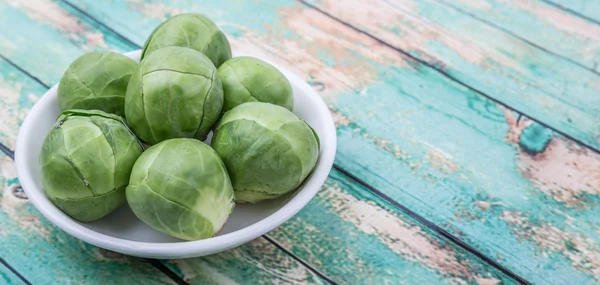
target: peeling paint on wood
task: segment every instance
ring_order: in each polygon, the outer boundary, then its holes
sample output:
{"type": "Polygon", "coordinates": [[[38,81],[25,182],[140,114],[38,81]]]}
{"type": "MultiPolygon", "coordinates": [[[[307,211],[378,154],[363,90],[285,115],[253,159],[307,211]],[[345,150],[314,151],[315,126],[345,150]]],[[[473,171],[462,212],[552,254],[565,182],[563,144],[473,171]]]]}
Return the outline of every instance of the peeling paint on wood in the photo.
{"type": "Polygon", "coordinates": [[[69,64],[84,52],[95,50],[127,51],[132,49],[130,44],[121,42],[123,41],[113,34],[108,38],[104,38],[106,33],[102,27],[94,27],[89,22],[85,22],[73,15],[73,10],[61,1],[43,0],[27,1],[12,0],[8,1],[0,1],[0,50],[0,54],[13,59],[15,63],[25,70],[31,73],[37,70],[51,70],[55,72],[48,72],[42,77],[38,77],[47,85],[52,85],[58,82],[69,64]],[[38,47],[33,54],[30,47],[38,47]]]}
{"type": "MultiPolygon", "coordinates": [[[[74,4],[139,45],[161,20],[182,11],[200,11],[211,15],[228,35],[234,47],[263,55],[301,75],[321,93],[334,113],[340,142],[337,163],[392,198],[458,236],[485,254],[534,283],[581,284],[597,281],[597,273],[580,260],[595,259],[600,210],[595,184],[580,190],[565,177],[549,177],[547,173],[562,163],[572,163],[567,167],[569,175],[578,175],[597,166],[598,155],[525,118],[518,121],[516,114],[450,80],[442,74],[296,2],[287,0],[198,4],[194,1],[95,1],[73,0],[74,4]],[[576,246],[560,247],[539,242],[504,213],[516,213],[543,233],[560,233],[563,237],[577,240],[576,246]],[[549,184],[568,187],[566,192],[549,184]],[[583,163],[584,168],[577,168],[573,163],[583,163]]],[[[369,277],[408,283],[415,276],[434,284],[491,284],[511,281],[412,221],[385,203],[339,178],[331,178],[319,196],[299,215],[273,232],[273,237],[286,248],[319,270],[340,280],[361,281],[369,277]],[[438,260],[437,251],[445,257],[438,260]]],[[[595,81],[587,85],[591,75],[560,61],[552,61],[531,48],[461,16],[446,19],[429,13],[449,13],[431,1],[415,2],[406,0],[399,24],[395,24],[397,10],[365,7],[370,17],[354,16],[347,20],[354,25],[369,24],[369,19],[390,19],[390,25],[384,27],[401,40],[405,37],[411,54],[452,75],[471,78],[469,82],[498,98],[512,98],[517,106],[543,115],[544,122],[591,144],[597,140],[593,99],[600,87],[595,81]],[[573,93],[558,94],[556,90],[569,90],[573,93]],[[438,9],[423,9],[424,3],[438,9]],[[568,86],[558,86],[556,82],[567,82],[568,86]]],[[[102,40],[110,50],[124,51],[135,47],[71,10],[61,1],[36,0],[26,6],[15,1],[0,3],[0,26],[21,21],[23,25],[0,34],[0,46],[3,54],[47,83],[55,83],[69,62],[84,51],[104,48],[101,44],[89,43],[86,33],[103,33],[102,40]],[[43,48],[33,46],[30,53],[16,48],[29,42],[21,36],[25,29],[49,44],[43,48]],[[48,16],[30,11],[46,6],[48,16]],[[56,16],[77,17],[76,22],[56,16]],[[67,22],[74,28],[63,28],[67,22]]],[[[284,264],[291,259],[285,256],[236,267],[229,257],[239,257],[246,250],[253,261],[265,241],[258,241],[257,249],[239,249],[242,253],[225,252],[222,257],[168,263],[170,267],[193,282],[236,282],[231,272],[254,272],[274,260],[284,264]]],[[[318,282],[305,268],[295,264],[266,273],[289,282],[318,282]]],[[[25,225],[19,225],[19,231],[38,231],[25,225]]],[[[92,249],[93,256],[107,256],[92,249]]]]}
{"type": "Polygon", "coordinates": [[[0,58],[0,115],[0,142],[14,150],[17,132],[14,132],[20,127],[20,123],[25,117],[29,110],[37,100],[38,97],[45,92],[45,88],[34,81],[0,58]]]}
{"type": "MultiPolygon", "coordinates": [[[[472,5],[473,1],[463,0],[457,1],[439,0],[481,19],[539,46],[548,51],[578,63],[596,72],[600,72],[600,26],[554,6],[543,1],[529,0],[490,0],[478,1],[480,5],[472,5]],[[540,33],[540,30],[547,31],[547,33],[540,33]],[[546,34],[552,32],[552,37],[546,34]]],[[[600,5],[596,6],[600,9],[600,5]]]]}
{"type": "Polygon", "coordinates": [[[166,261],[167,266],[182,276],[184,280],[192,284],[238,284],[329,284],[291,257],[287,255],[263,238],[259,238],[239,247],[213,255],[199,258],[166,261]]]}
{"type": "Polygon", "coordinates": [[[564,229],[560,229],[555,226],[547,224],[540,224],[522,216],[520,212],[513,212],[505,211],[502,215],[502,219],[509,223],[513,232],[521,239],[530,240],[534,242],[545,257],[550,258],[555,254],[561,254],[567,257],[571,262],[572,266],[595,277],[596,282],[600,282],[600,249],[594,241],[582,235],[572,233],[564,229]]]}
{"type": "Polygon", "coordinates": [[[9,0],[5,3],[23,12],[34,21],[48,25],[55,30],[64,34],[71,39],[81,41],[85,49],[97,47],[108,48],[108,47],[103,38],[103,34],[96,31],[89,31],[84,25],[80,24],[79,19],[70,14],[56,3],[51,1],[29,1],[9,0]]]}
{"type": "Polygon", "coordinates": [[[518,124],[511,112],[506,112],[507,122],[510,127],[509,133],[512,141],[518,138],[515,142],[520,146],[516,162],[522,175],[536,185],[539,190],[568,207],[589,207],[588,197],[600,196],[600,155],[552,133],[553,132],[526,118],[520,120],[518,124]]]}
{"type": "MultiPolygon", "coordinates": [[[[492,1],[462,1],[465,9],[477,10],[477,19],[435,0],[416,1],[412,0],[379,0],[370,4],[371,8],[362,9],[363,3],[357,0],[340,1],[322,0],[313,0],[309,2],[334,16],[403,50],[478,90],[568,135],[600,149],[600,122],[596,115],[600,110],[600,89],[598,83],[600,75],[590,70],[600,62],[600,25],[589,23],[544,4],[538,4],[534,1],[492,1]],[[506,26],[510,31],[528,33],[523,35],[537,44],[533,45],[492,25],[481,22],[479,18],[491,21],[496,25],[506,26]],[[580,66],[568,60],[569,55],[563,51],[583,52],[579,62],[587,67],[580,66]],[[546,51],[558,48],[555,55],[546,51]],[[481,4],[474,7],[468,6],[476,2],[481,4]]],[[[461,5],[455,1],[446,1],[454,6],[461,5]]]]}
{"type": "Polygon", "coordinates": [[[343,284],[396,284],[404,282],[415,284],[475,284],[479,281],[483,280],[512,285],[515,281],[484,265],[470,254],[411,218],[347,177],[334,170],[321,190],[311,203],[295,217],[269,234],[295,253],[312,264],[318,265],[319,270],[343,284]]]}
{"type": "MultiPolygon", "coordinates": [[[[311,252],[314,263],[325,267],[328,273],[342,279],[342,272],[348,275],[343,277],[358,282],[367,282],[368,278],[379,278],[385,282],[400,283],[415,279],[427,280],[429,284],[475,284],[479,282],[502,282],[509,284],[515,282],[454,245],[419,226],[413,220],[368,201],[374,199],[361,200],[345,192],[338,185],[336,194],[342,201],[337,201],[332,197],[319,197],[324,205],[311,206],[311,214],[300,214],[300,219],[291,221],[281,228],[273,232],[278,242],[294,248],[293,253],[305,255],[306,251],[297,250],[298,246],[311,252]],[[338,225],[345,230],[340,232],[332,231],[321,243],[306,243],[295,234],[282,233],[284,226],[288,229],[305,225],[319,232],[323,232],[325,228],[338,225]],[[363,265],[361,269],[366,270],[364,275],[352,274],[356,267],[349,263],[344,267],[328,266],[331,258],[342,261],[346,257],[338,255],[344,250],[327,250],[329,244],[324,242],[349,237],[354,237],[338,245],[344,248],[354,256],[353,260],[363,265]],[[373,221],[361,218],[359,210],[363,209],[372,211],[375,217],[386,217],[387,221],[399,224],[392,231],[386,230],[383,224],[369,226],[373,221]],[[377,253],[387,258],[392,263],[384,267],[379,262],[379,256],[353,248],[358,243],[364,243],[377,248],[377,253]],[[359,206],[344,218],[340,218],[336,212],[337,207],[343,204],[351,204],[359,206]],[[410,248],[404,249],[394,244],[394,239],[399,239],[407,244],[411,244],[410,248]],[[386,272],[381,276],[372,276],[370,270],[386,272]],[[414,234],[407,239],[402,236],[402,231],[409,231],[414,234]],[[435,257],[436,249],[444,253],[444,258],[435,257]],[[302,222],[301,217],[314,216],[315,216],[302,222]],[[397,272],[398,268],[393,265],[401,265],[402,270],[397,272]],[[421,243],[430,247],[418,248],[421,243]]],[[[194,283],[244,283],[250,279],[274,282],[305,284],[323,282],[304,267],[263,240],[257,240],[243,247],[201,259],[169,261],[167,265],[178,272],[187,280],[194,283]]],[[[118,254],[92,247],[87,249],[96,259],[124,261],[128,258],[118,254]]],[[[321,45],[325,46],[339,42],[349,49],[353,47],[348,40],[332,40],[324,33],[320,33],[321,45]]],[[[36,76],[50,80],[50,70],[38,70],[31,72],[36,76]]],[[[342,67],[336,72],[328,73],[328,76],[346,76],[342,67]]],[[[312,53],[297,55],[318,62],[312,53]]],[[[9,53],[18,62],[27,62],[19,59],[20,53],[9,53]]],[[[54,41],[56,45],[65,44],[63,39],[59,38],[54,41]]],[[[350,90],[355,87],[342,86],[338,90],[350,90]]],[[[364,49],[365,53],[377,60],[378,55],[369,53],[364,49]]],[[[51,231],[45,235],[51,238],[55,233],[51,231]]],[[[288,13],[296,13],[303,10],[295,9],[288,13]]],[[[316,14],[301,15],[299,19],[308,16],[316,14]]],[[[34,219],[30,224],[41,223],[34,219]]],[[[303,25],[301,29],[309,29],[309,26],[303,25]]],[[[381,140],[381,148],[387,144],[381,140]]],[[[337,84],[336,80],[331,80],[332,84],[337,84]]],[[[357,64],[356,74],[360,71],[357,64]]],[[[59,61],[58,66],[65,64],[59,61]]],[[[138,1],[129,4],[142,3],[138,1]]],[[[343,29],[339,31],[349,33],[343,29]]]]}

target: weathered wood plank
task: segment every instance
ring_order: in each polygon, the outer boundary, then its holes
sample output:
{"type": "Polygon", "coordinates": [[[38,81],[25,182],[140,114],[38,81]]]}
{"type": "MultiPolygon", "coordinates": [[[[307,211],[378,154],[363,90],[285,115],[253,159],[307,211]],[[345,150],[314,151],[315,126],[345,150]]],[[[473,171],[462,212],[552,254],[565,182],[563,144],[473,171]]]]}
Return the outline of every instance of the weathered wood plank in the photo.
{"type": "Polygon", "coordinates": [[[68,64],[85,51],[104,49],[119,51],[127,51],[133,49],[131,45],[124,42],[116,35],[106,33],[102,29],[93,27],[74,16],[68,6],[59,6],[58,1],[29,1],[9,0],[0,2],[0,39],[0,53],[17,59],[16,64],[29,72],[37,70],[58,70],[54,72],[47,72],[44,77],[39,78],[47,85],[52,85],[59,81],[68,64]],[[34,43],[39,48],[35,49],[36,54],[31,54],[29,49],[34,43]],[[62,44],[64,40],[69,44],[62,44]],[[62,41],[57,45],[57,40],[62,41]]]}
{"type": "Polygon", "coordinates": [[[18,130],[22,121],[39,96],[45,92],[46,88],[42,85],[36,82],[27,76],[4,60],[0,59],[0,115],[0,142],[11,149],[14,149],[17,133],[15,130],[18,130]]]}
{"type": "Polygon", "coordinates": [[[336,276],[339,283],[348,284],[425,284],[515,284],[515,280],[509,278],[474,258],[470,253],[416,221],[340,172],[333,170],[329,178],[322,189],[310,204],[291,220],[268,234],[298,256],[311,263],[320,265],[319,269],[329,276],[336,276]]]}
{"type": "Polygon", "coordinates": [[[237,248],[206,257],[189,259],[165,261],[166,266],[191,284],[331,284],[315,274],[263,238],[259,238],[237,248]]]}
{"type": "Polygon", "coordinates": [[[593,0],[540,0],[544,2],[553,4],[566,10],[572,12],[576,15],[586,19],[587,20],[596,23],[600,23],[600,2],[593,0]]]}
{"type": "MultiPolygon", "coordinates": [[[[588,265],[595,263],[598,240],[596,230],[600,225],[595,217],[600,214],[597,181],[590,181],[588,186],[575,185],[570,177],[598,167],[600,160],[597,154],[585,149],[541,126],[533,127],[522,136],[518,128],[532,123],[525,119],[517,120],[518,115],[449,79],[441,73],[383,46],[379,43],[293,1],[273,1],[247,4],[241,3],[204,3],[200,5],[192,1],[162,2],[131,1],[127,3],[80,1],[73,2],[122,34],[139,44],[163,18],[183,11],[201,11],[213,17],[229,35],[234,46],[266,56],[302,75],[319,90],[336,114],[339,139],[337,163],[389,196],[462,238],[489,256],[535,283],[584,284],[600,280],[600,275],[588,265]],[[554,227],[566,236],[580,237],[579,247],[553,247],[530,238],[536,233],[526,232],[527,227],[554,227]],[[550,144],[528,142],[532,134],[551,134],[550,144]],[[516,213],[529,223],[521,228],[508,217],[509,213],[516,213]],[[551,175],[553,167],[561,169],[566,164],[565,175],[551,175]]],[[[490,84],[507,78],[497,75],[489,76],[490,84]]],[[[543,233],[539,233],[536,240],[543,240],[543,233]]],[[[366,5],[363,10],[376,6],[366,5]]]]}
{"type": "Polygon", "coordinates": [[[434,0],[417,1],[411,0],[377,1],[360,10],[362,1],[344,1],[316,0],[311,2],[324,11],[351,24],[424,61],[452,77],[521,112],[589,145],[598,148],[600,144],[600,121],[596,115],[600,110],[600,75],[544,50],[564,46],[563,50],[570,48],[577,52],[586,53],[579,58],[588,63],[600,62],[600,26],[589,25],[559,14],[571,21],[561,20],[556,16],[547,21],[559,22],[563,30],[536,19],[542,16],[532,16],[528,24],[519,23],[528,15],[523,9],[511,9],[509,4],[504,14],[493,16],[481,15],[487,19],[503,19],[505,24],[492,23],[496,25],[519,26],[525,37],[533,34],[549,39],[544,42],[547,46],[539,48],[504,31],[489,25],[434,0]],[[514,15],[508,15],[509,11],[514,11],[514,15]],[[585,24],[585,30],[580,26],[585,24]]]}
{"type": "Polygon", "coordinates": [[[540,52],[545,52],[557,55],[568,61],[578,64],[600,74],[600,26],[595,23],[588,21],[548,3],[537,0],[518,1],[492,0],[479,1],[476,5],[473,1],[464,0],[460,1],[437,0],[451,9],[455,9],[488,25],[494,27],[523,40],[540,47],[540,52]]]}
{"type": "MultiPolygon", "coordinates": [[[[274,240],[307,260],[329,275],[352,283],[367,284],[374,280],[396,284],[413,280],[421,280],[430,284],[457,284],[499,281],[509,284],[515,282],[471,255],[431,232],[396,210],[368,201],[374,198],[338,174],[330,179],[324,191],[325,196],[319,196],[317,204],[313,203],[296,218],[272,233],[274,240]],[[394,226],[390,229],[386,224],[376,223],[371,219],[382,219],[394,226]],[[442,261],[437,254],[444,256],[442,261]]],[[[284,255],[271,244],[261,240],[221,254],[198,259],[171,261],[166,264],[177,271],[188,281],[199,284],[212,283],[247,283],[251,280],[257,283],[318,283],[322,281],[309,272],[288,256],[284,255]]],[[[50,78],[54,68],[49,70],[34,70],[31,75],[41,78],[50,78]]],[[[19,54],[8,53],[17,62],[21,62],[19,54]]],[[[62,41],[56,38],[51,43],[59,47],[62,41]]],[[[47,11],[51,14],[57,11],[47,11]]]]}
{"type": "Polygon", "coordinates": [[[0,264],[0,284],[13,285],[27,285],[27,283],[17,276],[17,275],[4,265],[0,264]]]}

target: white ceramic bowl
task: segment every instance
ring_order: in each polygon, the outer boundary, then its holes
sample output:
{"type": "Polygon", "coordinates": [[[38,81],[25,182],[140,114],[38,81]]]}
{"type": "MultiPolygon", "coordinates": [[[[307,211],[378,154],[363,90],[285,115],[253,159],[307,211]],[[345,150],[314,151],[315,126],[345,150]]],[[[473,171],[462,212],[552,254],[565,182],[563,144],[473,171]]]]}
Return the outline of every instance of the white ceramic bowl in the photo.
{"type": "MultiPolygon", "coordinates": [[[[30,200],[41,213],[51,222],[69,234],[88,243],[107,249],[129,255],[152,258],[187,258],[212,254],[241,245],[270,231],[289,219],[303,208],[319,190],[331,170],[336,150],[336,130],[330,113],[326,105],[307,83],[283,68],[278,67],[286,76],[293,87],[294,95],[294,113],[309,123],[320,136],[321,150],[316,168],[303,184],[293,195],[257,204],[238,204],[221,232],[215,237],[197,241],[183,241],[154,230],[136,218],[127,205],[122,207],[101,219],[90,223],[81,223],[69,217],[51,203],[44,192],[40,177],[40,169],[38,161],[43,141],[59,113],[56,94],[57,84],[48,90],[29,112],[19,131],[15,155],[16,164],[19,180],[30,200]]],[[[139,62],[141,50],[124,54],[139,62]]]]}

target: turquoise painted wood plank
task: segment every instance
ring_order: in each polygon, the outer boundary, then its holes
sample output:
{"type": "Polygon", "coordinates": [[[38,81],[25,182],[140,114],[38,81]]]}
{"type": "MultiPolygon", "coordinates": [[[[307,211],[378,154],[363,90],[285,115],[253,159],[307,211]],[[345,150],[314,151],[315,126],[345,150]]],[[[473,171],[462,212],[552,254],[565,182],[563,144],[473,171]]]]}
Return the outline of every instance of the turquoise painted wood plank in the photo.
{"type": "Polygon", "coordinates": [[[11,149],[15,149],[15,143],[17,134],[14,130],[18,130],[22,121],[25,117],[29,110],[37,100],[41,94],[45,92],[46,88],[28,77],[5,61],[0,58],[0,142],[11,149]]]}
{"type": "Polygon", "coordinates": [[[0,2],[0,54],[12,58],[17,65],[30,72],[38,70],[53,70],[57,72],[47,72],[44,77],[38,78],[47,85],[52,85],[58,82],[67,66],[76,58],[85,52],[95,50],[128,51],[134,49],[130,44],[123,42],[120,38],[101,29],[93,27],[74,16],[68,6],[60,6],[58,1],[45,0],[29,1],[9,0],[0,2]],[[35,54],[30,53],[35,49],[35,54]]]}
{"type": "Polygon", "coordinates": [[[190,284],[306,284],[331,284],[326,280],[321,278],[288,255],[263,238],[259,238],[237,248],[206,257],[180,260],[166,260],[164,264],[190,284]]]}
{"type": "MultiPolygon", "coordinates": [[[[600,74],[600,25],[579,17],[552,4],[537,0],[520,1],[516,0],[507,1],[499,0],[486,0],[477,2],[465,0],[457,1],[437,0],[452,9],[456,9],[480,21],[514,35],[543,48],[544,51],[550,52],[594,71],[600,74]]],[[[600,11],[600,3],[596,1],[598,9],[600,11]]]]}
{"type": "MultiPolygon", "coordinates": [[[[509,285],[514,282],[468,253],[463,252],[458,248],[442,238],[431,233],[410,219],[396,212],[387,210],[363,199],[369,195],[356,193],[356,188],[349,194],[336,184],[328,187],[325,191],[329,196],[319,198],[320,202],[300,217],[305,217],[304,221],[295,219],[273,233],[277,241],[283,245],[293,245],[293,252],[308,258],[315,264],[325,268],[327,273],[341,280],[347,280],[362,284],[369,284],[371,280],[395,283],[407,282],[407,280],[421,280],[430,284],[443,284],[487,282],[499,281],[509,285]],[[383,224],[372,224],[363,214],[385,219],[395,226],[390,228],[383,224]],[[347,210],[341,217],[336,214],[344,204],[351,205],[358,208],[347,210]],[[310,242],[306,242],[303,238],[295,233],[305,229],[305,236],[311,238],[310,242]],[[400,241],[409,248],[400,248],[393,243],[400,241]],[[444,256],[445,260],[437,260],[436,252],[444,256]],[[314,231],[328,234],[315,237],[314,231]],[[351,253],[351,258],[346,260],[347,253],[351,253]],[[337,248],[329,243],[337,242],[337,248]],[[335,262],[337,266],[327,266],[335,262]],[[362,265],[358,270],[356,264],[362,265]]],[[[302,267],[288,256],[284,255],[271,244],[263,240],[257,240],[246,246],[220,254],[200,259],[168,261],[168,266],[179,273],[188,281],[199,284],[214,283],[247,283],[250,279],[257,283],[321,283],[322,281],[302,267]]],[[[49,78],[48,73],[56,71],[52,70],[35,70],[31,75],[43,78],[49,78]]],[[[26,104],[14,104],[7,109],[16,109],[29,106],[30,102],[26,104]]],[[[12,126],[17,126],[20,119],[16,115],[12,126]]],[[[61,40],[55,40],[52,44],[59,46],[61,40]]],[[[338,177],[339,183],[349,183],[338,177]]],[[[14,95],[6,95],[11,98],[19,97],[14,95]]],[[[22,82],[22,79],[9,82],[22,82]]],[[[20,60],[15,56],[15,61],[20,60]]]]}
{"type": "Polygon", "coordinates": [[[598,155],[540,126],[532,127],[521,140],[522,127],[534,124],[527,119],[517,120],[518,115],[450,80],[444,75],[381,45],[377,42],[293,1],[273,1],[257,4],[229,3],[155,2],[132,1],[128,3],[76,1],[77,5],[130,39],[139,42],[165,17],[184,11],[202,11],[214,18],[228,34],[234,47],[261,54],[300,74],[317,89],[335,112],[339,138],[337,163],[378,188],[385,194],[457,235],[491,257],[534,283],[549,284],[593,283],[600,278],[588,263],[595,263],[598,242],[596,231],[600,226],[595,218],[599,214],[597,183],[593,181],[577,186],[570,177],[585,175],[587,169],[595,169],[600,161],[598,155]],[[564,236],[577,237],[578,246],[574,248],[544,242],[547,232],[525,230],[551,228],[564,236]],[[531,150],[547,144],[527,143],[531,133],[551,134],[548,145],[538,154],[531,150]],[[522,223],[515,222],[511,215],[521,217],[522,223]],[[564,170],[555,176],[552,169],[564,170]],[[233,11],[224,7],[237,7],[233,11]]]}
{"type": "Polygon", "coordinates": [[[7,267],[0,264],[0,284],[15,285],[24,285],[28,284],[26,283],[22,280],[13,272],[8,268],[7,267]]]}
{"type": "Polygon", "coordinates": [[[481,262],[471,254],[442,236],[416,221],[389,203],[338,171],[333,170],[325,184],[310,204],[291,220],[268,234],[298,256],[313,264],[318,264],[321,271],[329,276],[335,276],[338,283],[345,284],[518,284],[515,280],[509,278],[493,268],[481,262]]]}
{"type": "Polygon", "coordinates": [[[593,0],[541,0],[545,2],[554,4],[567,10],[572,11],[577,14],[582,15],[589,20],[591,20],[596,23],[600,23],[600,2],[593,0]]]}
{"type": "MultiPolygon", "coordinates": [[[[600,62],[600,26],[590,26],[586,22],[578,24],[578,19],[562,20],[557,16],[546,21],[560,22],[561,27],[572,31],[568,33],[538,19],[543,16],[528,17],[527,9],[508,5],[504,14],[493,16],[482,15],[486,20],[497,19],[493,24],[507,26],[511,22],[519,23],[520,31],[529,30],[525,35],[535,34],[545,39],[546,47],[538,48],[500,29],[491,26],[434,0],[415,1],[411,0],[377,1],[367,7],[358,0],[343,1],[313,0],[313,4],[330,14],[347,22],[426,62],[452,77],[515,109],[591,146],[599,149],[600,123],[597,114],[600,110],[600,75],[543,50],[567,45],[576,52],[584,52],[588,63],[600,62]],[[502,20],[506,24],[496,24],[502,20]]],[[[522,4],[529,1],[514,1],[522,4]]],[[[475,5],[473,1],[463,1],[475,5]]]]}

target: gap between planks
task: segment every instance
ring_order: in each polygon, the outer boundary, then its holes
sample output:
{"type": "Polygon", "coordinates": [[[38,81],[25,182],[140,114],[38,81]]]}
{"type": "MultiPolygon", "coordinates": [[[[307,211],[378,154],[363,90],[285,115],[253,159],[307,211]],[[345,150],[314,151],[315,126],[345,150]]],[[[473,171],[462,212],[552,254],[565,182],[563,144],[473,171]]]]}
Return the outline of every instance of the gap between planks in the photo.
{"type": "MultiPolygon", "coordinates": [[[[363,186],[374,194],[380,197],[390,203],[401,211],[458,245],[467,251],[472,253],[485,262],[524,284],[532,284],[496,262],[458,238],[389,197],[374,187],[344,169],[335,163],[334,168],[363,186]]],[[[463,82],[437,67],[434,66],[426,61],[416,58],[405,51],[390,44],[374,36],[369,33],[354,26],[302,0],[297,0],[304,5],[360,33],[365,35],[382,44],[420,63],[437,71],[451,80],[481,95],[498,104],[518,113],[520,118],[524,113],[506,104],[463,82]]],[[[140,46],[71,3],[66,0],[60,0],[66,4],[105,28],[129,44],[140,49],[140,46]]],[[[336,283],[280,245],[276,241],[265,235],[263,238],[292,257],[314,273],[332,284],[336,283]]],[[[512,33],[487,22],[474,15],[469,14],[462,11],[448,3],[441,1],[445,4],[453,8],[478,20],[504,32],[522,41],[553,55],[563,58],[562,56],[550,52],[544,48],[512,33]]],[[[525,115],[543,126],[554,131],[575,142],[593,151],[600,154],[599,150],[554,128],[549,126],[533,117],[525,115]]],[[[161,271],[173,279],[175,277],[181,280],[182,284],[188,284],[177,275],[171,276],[174,273],[157,260],[151,260],[151,263],[161,271]]],[[[595,23],[600,23],[574,11],[569,10],[554,3],[543,0],[542,1],[567,12],[595,23]]],[[[10,64],[22,71],[30,77],[48,88],[49,86],[45,84],[35,77],[0,54],[0,56],[10,64]]],[[[0,149],[8,155],[12,157],[12,151],[0,143],[0,149]]],[[[595,70],[594,73],[599,74],[595,70]]]]}
{"type": "MultiPolygon", "coordinates": [[[[421,223],[432,230],[456,244],[468,252],[473,254],[486,263],[523,284],[532,284],[463,241],[432,222],[419,215],[386,195],[382,192],[336,164],[334,164],[334,168],[363,186],[374,194],[380,197],[398,209],[421,223]]],[[[439,69],[427,62],[419,59],[402,50],[346,22],[333,16],[326,12],[302,0],[297,0],[302,4],[356,31],[369,37],[385,46],[394,50],[416,61],[441,73],[441,74],[463,86],[507,108],[516,112],[521,116],[521,112],[501,102],[457,79],[444,71],[439,69]]],[[[333,280],[317,270],[269,237],[264,234],[263,238],[299,262],[309,270],[331,284],[337,284],[333,280]]],[[[142,48],[140,46],[81,9],[71,3],[67,0],[60,0],[91,20],[113,33],[127,43],[138,48],[142,48]]],[[[184,280],[157,260],[150,260],[151,264],[179,284],[188,284],[184,280]]],[[[19,70],[39,83],[46,88],[51,88],[49,86],[7,58],[0,54],[0,57],[19,70]]],[[[581,142],[530,117],[533,120],[550,129],[569,138],[578,143],[599,153],[599,151],[581,142]]],[[[10,149],[0,143],[0,150],[4,152],[14,159],[14,155],[10,149]]]]}
{"type": "Polygon", "coordinates": [[[109,31],[128,44],[140,49],[142,48],[141,46],[132,41],[128,38],[110,27],[106,25],[101,21],[97,19],[85,11],[81,9],[67,0],[59,0],[64,3],[70,7],[103,27],[109,31]]]}
{"type": "Polygon", "coordinates": [[[333,285],[337,285],[340,284],[334,281],[323,273],[319,271],[315,268],[300,258],[299,258],[294,254],[286,248],[278,243],[278,242],[266,234],[262,236],[262,237],[270,243],[288,255],[308,269],[315,274],[327,282],[333,285]]]}
{"type": "Polygon", "coordinates": [[[509,269],[498,263],[459,238],[455,236],[447,231],[398,202],[365,181],[339,166],[334,163],[334,168],[346,176],[364,187],[372,193],[376,195],[413,219],[462,248],[466,251],[471,253],[484,262],[500,271],[510,277],[516,280],[521,284],[533,284],[531,283],[509,269]]]}
{"type": "Polygon", "coordinates": [[[160,271],[172,280],[179,285],[189,285],[189,283],[185,281],[182,277],[178,275],[166,266],[160,261],[156,259],[147,259],[148,262],[158,270],[160,271]]]}
{"type": "MultiPolygon", "coordinates": [[[[532,284],[527,281],[513,272],[501,265],[458,238],[389,197],[371,185],[347,171],[335,163],[334,168],[363,186],[374,194],[389,202],[392,205],[442,236],[443,236],[467,251],[473,254],[486,263],[523,284],[532,284]]],[[[469,89],[497,103],[521,114],[522,113],[509,106],[466,84],[426,62],[419,59],[396,47],[346,22],[341,20],[318,8],[304,1],[298,0],[303,4],[348,27],[371,38],[384,45],[414,60],[439,72],[443,75],[469,89]]],[[[322,278],[326,281],[332,284],[338,284],[283,247],[267,236],[263,236],[267,241],[275,246],[303,265],[309,270],[322,278]]],[[[140,46],[130,40],[79,8],[66,0],[60,0],[63,2],[113,33],[123,40],[135,47],[140,48],[140,46]]],[[[189,284],[158,260],[149,260],[151,264],[178,284],[189,284]]],[[[45,87],[49,88],[51,87],[4,56],[0,54],[1,58],[19,70],[45,87]]],[[[0,143],[0,151],[4,152],[14,160],[14,153],[8,148],[0,143]]],[[[594,149],[582,143],[581,143],[589,148],[594,149]]],[[[558,134],[563,132],[556,131],[558,134]]],[[[541,125],[547,126],[541,122],[541,125]]]]}
{"type": "Polygon", "coordinates": [[[556,8],[570,14],[595,24],[600,25],[600,19],[595,19],[587,16],[556,3],[552,1],[544,0],[540,0],[540,1],[556,8]]]}
{"type": "Polygon", "coordinates": [[[600,150],[566,133],[543,122],[535,117],[529,115],[524,112],[513,107],[491,96],[480,90],[473,87],[457,78],[440,68],[424,60],[417,58],[406,51],[391,44],[357,27],[343,20],[338,18],[323,10],[303,0],[297,0],[302,4],[347,27],[372,39],[380,44],[392,49],[413,61],[423,65],[436,71],[445,77],[470,90],[492,101],[499,105],[519,114],[524,116],[548,129],[549,129],[582,146],[600,155],[600,150]]]}
{"type": "Polygon", "coordinates": [[[564,60],[570,63],[593,73],[600,76],[600,72],[592,68],[586,66],[580,63],[560,54],[551,51],[546,48],[531,41],[507,29],[502,27],[479,16],[475,14],[468,12],[452,3],[452,1],[446,0],[435,0],[445,6],[469,17],[473,18],[473,19],[511,36],[512,37],[538,49],[546,53],[564,60]]]}
{"type": "MultiPolygon", "coordinates": [[[[22,281],[26,284],[28,285],[32,285],[32,283],[30,282],[22,275],[7,262],[2,258],[0,256],[0,263],[7,268],[14,274],[22,281]]],[[[4,152],[4,149],[1,150],[4,152]]]]}

